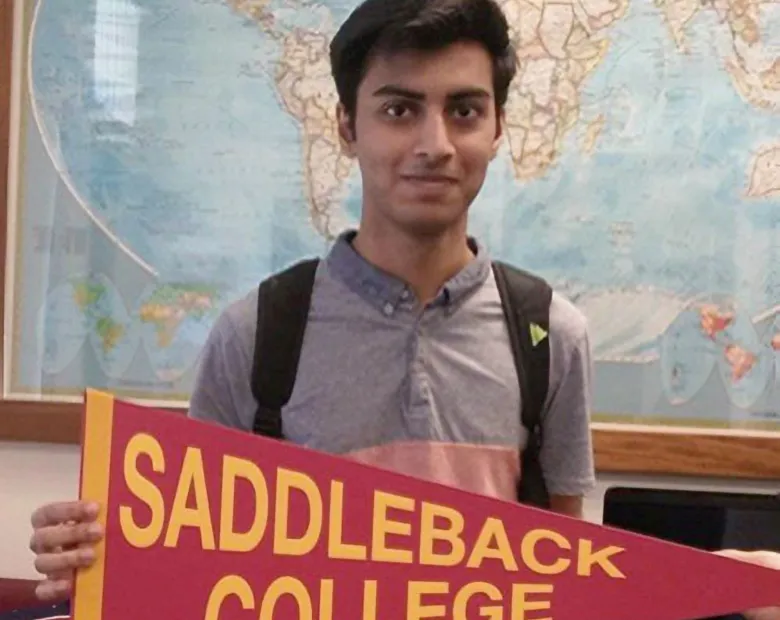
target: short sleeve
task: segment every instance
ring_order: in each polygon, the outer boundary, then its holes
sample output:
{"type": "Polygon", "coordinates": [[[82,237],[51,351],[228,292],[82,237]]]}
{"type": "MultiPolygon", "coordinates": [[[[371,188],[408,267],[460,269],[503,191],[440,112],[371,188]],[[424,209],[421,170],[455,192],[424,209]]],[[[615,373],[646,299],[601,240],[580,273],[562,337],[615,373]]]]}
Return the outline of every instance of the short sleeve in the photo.
{"type": "Polygon", "coordinates": [[[256,405],[251,389],[251,374],[256,324],[256,294],[235,302],[220,314],[208,336],[199,358],[197,373],[190,401],[189,416],[194,419],[209,421],[240,430],[252,431],[256,405]]]}
{"type": "Polygon", "coordinates": [[[592,383],[592,362],[587,324],[584,316],[572,303],[555,293],[550,312],[550,378],[547,402],[542,415],[543,442],[540,460],[550,494],[581,496],[592,490],[596,483],[591,429],[592,383]]]}

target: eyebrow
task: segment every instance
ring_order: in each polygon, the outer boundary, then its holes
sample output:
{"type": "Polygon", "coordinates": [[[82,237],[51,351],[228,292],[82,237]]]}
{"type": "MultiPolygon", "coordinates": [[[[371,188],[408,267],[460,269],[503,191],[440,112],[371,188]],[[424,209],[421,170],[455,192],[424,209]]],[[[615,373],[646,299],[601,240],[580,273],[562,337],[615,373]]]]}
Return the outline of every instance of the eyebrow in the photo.
{"type": "MultiPolygon", "coordinates": [[[[377,97],[390,96],[401,97],[417,101],[424,101],[426,97],[424,93],[395,85],[389,84],[381,87],[373,92],[373,96],[377,97]]],[[[491,99],[491,94],[482,88],[472,87],[470,88],[463,88],[448,94],[447,98],[451,101],[460,101],[466,99],[491,99]]]]}

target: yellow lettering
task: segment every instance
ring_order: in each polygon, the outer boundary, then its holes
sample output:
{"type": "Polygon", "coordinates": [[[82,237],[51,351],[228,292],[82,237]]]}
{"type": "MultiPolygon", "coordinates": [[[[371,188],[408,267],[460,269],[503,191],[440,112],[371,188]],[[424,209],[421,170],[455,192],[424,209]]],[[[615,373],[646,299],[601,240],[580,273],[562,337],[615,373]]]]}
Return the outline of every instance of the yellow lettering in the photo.
{"type": "Polygon", "coordinates": [[[305,585],[300,581],[292,577],[279,577],[271,583],[263,599],[259,616],[259,620],[274,620],[274,610],[277,602],[283,595],[291,595],[295,600],[297,604],[299,612],[297,616],[297,620],[313,620],[313,607],[311,599],[305,585]]]}
{"type": "Polygon", "coordinates": [[[300,472],[279,468],[277,473],[276,494],[276,505],[274,529],[274,554],[300,556],[311,552],[316,545],[322,529],[323,513],[323,501],[319,490],[314,480],[305,474],[300,472]],[[309,521],[305,533],[299,538],[291,538],[288,532],[290,493],[293,488],[305,493],[309,506],[309,521]]]}
{"type": "Polygon", "coordinates": [[[138,548],[146,548],[155,544],[161,535],[165,519],[165,506],[162,494],[158,488],[150,481],[142,476],[137,468],[139,456],[144,455],[150,458],[153,472],[164,473],[165,469],[165,459],[161,445],[154,437],[145,433],[138,433],[131,438],[126,447],[124,457],[124,477],[128,490],[136,497],[147,505],[151,512],[151,519],[146,527],[139,526],[133,516],[131,507],[122,505],[119,509],[119,517],[122,533],[129,544],[138,548]]]}
{"type": "Polygon", "coordinates": [[[320,584],[320,588],[319,611],[318,620],[332,620],[333,616],[333,579],[323,579],[320,584]]]}
{"type": "Polygon", "coordinates": [[[514,557],[503,522],[499,519],[490,516],[484,523],[467,563],[468,568],[479,568],[485,558],[490,558],[502,560],[505,570],[518,571],[518,566],[514,557]],[[496,546],[491,546],[494,542],[496,546]]]}
{"type": "Polygon", "coordinates": [[[223,462],[223,474],[221,501],[219,547],[223,551],[248,552],[255,548],[261,541],[267,525],[268,515],[269,496],[266,482],[261,471],[256,464],[244,459],[224,455],[223,462]],[[246,480],[250,483],[254,491],[254,498],[255,512],[254,519],[249,529],[245,532],[236,532],[234,528],[235,494],[236,481],[240,478],[246,480]]]}
{"type": "Polygon", "coordinates": [[[328,556],[332,559],[342,559],[365,560],[367,557],[367,550],[364,545],[348,543],[343,542],[343,525],[344,515],[343,504],[344,486],[342,482],[338,481],[332,481],[331,486],[331,493],[329,511],[328,556]]]}
{"type": "Polygon", "coordinates": [[[464,517],[458,510],[448,507],[422,501],[421,510],[420,543],[419,560],[421,564],[440,566],[455,566],[461,562],[465,556],[465,544],[461,538],[464,528],[464,517]],[[449,552],[445,554],[435,553],[434,546],[436,541],[442,541],[447,543],[449,547],[449,552]],[[447,526],[436,528],[436,518],[447,519],[447,526]]]}
{"type": "MultiPolygon", "coordinates": [[[[553,594],[553,584],[514,584],[512,590],[511,620],[526,620],[526,611],[549,610],[551,607],[551,598],[549,597],[543,600],[529,601],[528,594],[553,594]]],[[[548,617],[541,618],[534,616],[533,620],[552,620],[548,617]]]]}
{"type": "Polygon", "coordinates": [[[388,508],[393,508],[408,511],[414,511],[414,499],[407,497],[375,490],[374,497],[374,503],[372,537],[372,561],[378,561],[404,563],[412,563],[413,559],[412,552],[408,550],[395,549],[386,547],[386,537],[390,534],[409,536],[411,532],[411,524],[392,520],[387,515],[388,508]]]}
{"type": "Polygon", "coordinates": [[[181,528],[186,526],[199,528],[202,549],[215,550],[214,533],[211,518],[201,451],[197,448],[187,447],[184,458],[164,543],[165,547],[175,547],[178,543],[181,528]],[[195,507],[191,508],[187,506],[190,490],[194,490],[195,507]]]}
{"type": "Polygon", "coordinates": [[[551,564],[543,564],[536,558],[536,544],[543,540],[549,540],[563,550],[571,550],[571,545],[565,537],[555,531],[540,529],[536,529],[528,532],[523,538],[521,545],[521,556],[524,564],[532,571],[537,574],[544,575],[550,575],[559,574],[565,571],[571,565],[571,560],[564,558],[559,558],[551,564]]]}
{"type": "Polygon", "coordinates": [[[241,577],[234,575],[228,575],[219,580],[212,590],[208,599],[204,620],[219,620],[220,609],[223,602],[228,596],[233,595],[239,598],[241,605],[244,610],[249,610],[254,609],[255,601],[251,588],[247,582],[241,577]]]}
{"type": "Polygon", "coordinates": [[[620,553],[625,549],[615,546],[607,546],[593,553],[593,542],[583,538],[579,542],[579,547],[577,571],[578,576],[590,576],[592,567],[597,564],[608,576],[618,579],[624,579],[625,575],[611,562],[610,557],[620,553]]]}
{"type": "MultiPolygon", "coordinates": [[[[500,602],[502,599],[501,591],[494,585],[486,582],[474,582],[464,585],[456,594],[453,605],[453,620],[469,620],[467,613],[468,604],[471,598],[478,594],[485,594],[492,602],[500,602]]],[[[503,607],[500,605],[484,605],[479,607],[480,617],[492,620],[501,620],[503,613],[503,607]]]]}
{"type": "Polygon", "coordinates": [[[446,582],[409,581],[408,586],[407,609],[406,620],[419,620],[425,618],[440,618],[446,616],[446,608],[444,604],[430,605],[424,605],[421,600],[423,594],[446,594],[450,588],[446,582]]]}
{"type": "Polygon", "coordinates": [[[363,616],[362,620],[376,620],[377,614],[377,580],[368,580],[364,582],[363,609],[363,616]]]}

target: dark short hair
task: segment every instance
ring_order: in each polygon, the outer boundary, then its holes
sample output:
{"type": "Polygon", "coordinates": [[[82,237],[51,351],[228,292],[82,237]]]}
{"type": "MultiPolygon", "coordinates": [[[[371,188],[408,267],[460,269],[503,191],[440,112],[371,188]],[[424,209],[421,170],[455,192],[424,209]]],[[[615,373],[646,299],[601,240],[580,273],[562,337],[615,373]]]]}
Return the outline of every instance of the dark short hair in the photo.
{"type": "Polygon", "coordinates": [[[364,77],[369,60],[376,54],[397,52],[405,50],[434,51],[460,41],[472,41],[484,46],[492,58],[494,87],[496,104],[499,109],[505,105],[510,84],[516,73],[516,57],[514,48],[509,37],[507,19],[495,0],[365,0],[350,15],[337,32],[330,45],[331,69],[340,101],[350,116],[354,116],[358,87],[364,77]]]}

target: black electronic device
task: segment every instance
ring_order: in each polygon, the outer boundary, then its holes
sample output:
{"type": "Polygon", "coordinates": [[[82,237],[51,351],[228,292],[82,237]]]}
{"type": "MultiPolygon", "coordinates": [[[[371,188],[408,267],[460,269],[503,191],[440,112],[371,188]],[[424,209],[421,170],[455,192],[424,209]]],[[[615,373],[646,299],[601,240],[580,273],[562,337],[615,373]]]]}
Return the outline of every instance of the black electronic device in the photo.
{"type": "MultiPolygon", "coordinates": [[[[673,489],[614,487],[605,492],[602,524],[708,551],[730,548],[745,550],[767,550],[780,552],[780,495],[673,489]]],[[[742,619],[741,615],[728,615],[706,620],[729,620],[742,619]]]]}

